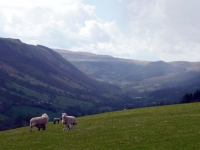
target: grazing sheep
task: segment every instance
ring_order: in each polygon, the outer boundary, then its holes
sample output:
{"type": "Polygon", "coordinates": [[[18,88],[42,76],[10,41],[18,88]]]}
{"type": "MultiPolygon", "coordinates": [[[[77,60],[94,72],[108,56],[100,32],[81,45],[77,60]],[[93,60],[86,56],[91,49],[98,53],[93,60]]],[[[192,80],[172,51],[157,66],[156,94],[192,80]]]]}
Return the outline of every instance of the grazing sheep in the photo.
{"type": "Polygon", "coordinates": [[[48,115],[46,113],[44,114],[40,117],[35,117],[30,120],[30,131],[31,133],[32,129],[34,126],[38,128],[38,131],[40,131],[40,128],[43,128],[44,131],[46,128],[46,124],[48,123],[49,119],[48,115]]]}
{"type": "Polygon", "coordinates": [[[56,124],[56,121],[59,125],[59,121],[63,119],[61,118],[54,118],[54,122],[52,123],[56,124]]]}
{"type": "Polygon", "coordinates": [[[63,130],[68,129],[66,128],[71,129],[72,126],[70,125],[77,125],[76,118],[73,116],[67,116],[66,112],[65,114],[64,112],[62,115],[62,122],[64,125],[64,126],[63,130]]]}

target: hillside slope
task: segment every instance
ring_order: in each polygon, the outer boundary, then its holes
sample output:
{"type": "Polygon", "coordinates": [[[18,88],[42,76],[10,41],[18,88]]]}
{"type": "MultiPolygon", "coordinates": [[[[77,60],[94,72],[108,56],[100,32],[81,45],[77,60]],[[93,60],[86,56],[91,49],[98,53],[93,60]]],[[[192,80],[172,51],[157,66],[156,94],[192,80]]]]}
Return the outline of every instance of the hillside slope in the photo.
{"type": "Polygon", "coordinates": [[[167,150],[177,149],[184,150],[184,149],[191,150],[198,150],[200,146],[199,140],[200,136],[199,132],[200,128],[199,111],[200,103],[194,103],[190,104],[174,105],[166,106],[127,110],[82,117],[77,117],[78,126],[73,126],[71,131],[63,131],[63,124],[58,124],[54,125],[52,122],[48,122],[46,131],[38,131],[34,127],[32,132],[29,132],[29,127],[26,127],[0,132],[0,143],[2,149],[22,150],[33,149],[58,149],[91,150],[97,149],[104,150],[114,150],[118,149],[123,150],[143,149],[148,150],[158,149],[167,150]],[[103,119],[106,123],[101,123],[103,119]]]}
{"type": "Polygon", "coordinates": [[[66,50],[62,50],[54,49],[56,51],[78,68],[85,73],[98,79],[104,81],[113,83],[118,85],[125,90],[136,90],[140,92],[143,91],[149,91],[156,90],[164,88],[170,88],[180,86],[199,86],[200,80],[200,62],[185,62],[181,61],[173,62],[167,62],[159,61],[153,62],[141,61],[126,59],[122,59],[109,56],[101,55],[96,55],[91,53],[79,52],[74,52],[66,50]]]}
{"type": "Polygon", "coordinates": [[[60,83],[63,86],[58,86],[64,89],[62,90],[70,90],[78,88],[78,89],[82,88],[83,89],[94,90],[98,88],[102,90],[103,90],[103,84],[98,82],[95,80],[87,76],[80,71],[70,63],[66,60],[62,58],[59,54],[49,48],[43,46],[37,45],[38,46],[24,44],[20,40],[8,39],[2,39],[1,37],[0,42],[0,54],[1,68],[7,69],[5,68],[9,67],[14,69],[15,71],[29,75],[39,79],[41,79],[45,82],[48,82],[48,80],[51,80],[51,84],[57,87],[60,83]],[[67,79],[67,80],[71,81],[70,85],[65,83],[65,86],[63,83],[63,78],[67,79]],[[3,65],[4,67],[4,64],[8,66],[4,68],[3,65]],[[58,82],[59,84],[55,84],[55,82],[58,82]]]}
{"type": "MultiPolygon", "coordinates": [[[[49,48],[41,45],[34,46],[26,44],[17,39],[4,38],[0,38],[0,114],[0,129],[4,119],[17,119],[12,114],[24,115],[22,114],[36,115],[36,112],[40,112],[39,108],[57,113],[67,110],[75,115],[85,115],[91,113],[102,111],[97,108],[104,107],[105,100],[103,94],[112,96],[112,93],[120,91],[120,87],[106,83],[101,82],[93,78],[88,76],[82,72],[56,52],[49,48]],[[29,106],[36,110],[32,112],[25,112],[23,106],[29,106]],[[95,105],[96,110],[91,111],[95,105]],[[21,110],[19,111],[21,105],[21,110]]],[[[12,121],[8,121],[10,126],[12,125],[12,121]]]]}

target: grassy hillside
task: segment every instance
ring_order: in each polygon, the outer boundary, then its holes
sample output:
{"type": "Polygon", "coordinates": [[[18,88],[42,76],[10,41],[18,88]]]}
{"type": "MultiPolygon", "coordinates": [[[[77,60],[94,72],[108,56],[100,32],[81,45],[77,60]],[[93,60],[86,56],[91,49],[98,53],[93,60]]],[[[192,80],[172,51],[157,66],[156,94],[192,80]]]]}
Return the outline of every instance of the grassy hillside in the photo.
{"type": "Polygon", "coordinates": [[[66,149],[83,150],[109,150],[107,149],[114,150],[118,149],[123,150],[131,149],[139,150],[143,149],[148,150],[154,149],[165,150],[170,150],[174,149],[179,150],[196,150],[200,148],[199,137],[200,139],[200,115],[199,111],[200,103],[194,103],[190,104],[186,104],[164,106],[127,110],[114,112],[101,114],[82,117],[77,118],[78,126],[73,128],[71,131],[62,131],[63,126],[59,124],[54,125],[52,122],[48,122],[46,131],[38,131],[35,127],[32,132],[29,132],[29,127],[26,127],[0,132],[0,145],[1,149],[23,150],[34,149],[55,149],[62,150],[66,149]]]}
{"type": "MultiPolygon", "coordinates": [[[[17,117],[24,114],[36,115],[38,111],[33,111],[25,108],[24,111],[19,111],[14,107],[22,106],[22,109],[28,106],[45,109],[53,114],[62,112],[66,110],[72,114],[78,116],[97,113],[101,111],[107,98],[102,95],[106,94],[112,97],[116,96],[112,93],[121,91],[118,86],[104,83],[86,75],[61,56],[61,55],[49,48],[41,45],[31,45],[24,43],[17,39],[5,38],[0,38],[0,130],[13,128],[11,120],[15,122],[17,117]],[[2,120],[6,119],[8,123],[4,124],[2,120]]],[[[112,106],[113,110],[118,110],[112,106]]],[[[110,101],[114,102],[114,98],[110,101]]]]}

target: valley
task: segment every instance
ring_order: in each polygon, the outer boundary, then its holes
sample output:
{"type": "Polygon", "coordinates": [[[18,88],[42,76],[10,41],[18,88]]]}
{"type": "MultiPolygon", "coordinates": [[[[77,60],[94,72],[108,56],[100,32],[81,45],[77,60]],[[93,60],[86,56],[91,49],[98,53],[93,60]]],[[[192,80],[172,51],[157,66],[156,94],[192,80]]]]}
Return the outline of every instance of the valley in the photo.
{"type": "Polygon", "coordinates": [[[50,112],[50,119],[65,112],[75,116],[84,116],[120,110],[162,105],[176,104],[181,102],[183,97],[187,93],[193,93],[200,88],[200,62],[167,62],[159,61],[153,62],[116,58],[111,56],[99,55],[83,52],[74,52],[66,50],[57,50],[41,45],[32,45],[21,42],[19,39],[4,38],[0,38],[0,130],[4,130],[28,125],[30,117],[35,116],[42,112],[50,112]],[[25,118],[20,117],[25,115],[25,118]]]}

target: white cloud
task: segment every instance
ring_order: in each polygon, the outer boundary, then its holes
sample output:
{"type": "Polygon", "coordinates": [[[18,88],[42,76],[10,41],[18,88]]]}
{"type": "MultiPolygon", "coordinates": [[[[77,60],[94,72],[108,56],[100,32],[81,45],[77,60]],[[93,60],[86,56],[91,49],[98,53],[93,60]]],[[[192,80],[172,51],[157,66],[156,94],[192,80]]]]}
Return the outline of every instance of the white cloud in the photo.
{"type": "MultiPolygon", "coordinates": [[[[150,0],[126,0],[120,1],[121,5],[120,10],[123,17],[121,20],[113,18],[111,22],[103,20],[105,18],[100,18],[96,15],[95,11],[97,7],[93,5],[86,5],[83,0],[56,0],[58,1],[36,0],[29,1],[23,0],[2,0],[0,7],[0,30],[1,36],[21,39],[24,42],[32,44],[41,44],[46,46],[79,51],[86,51],[95,53],[142,60],[157,60],[161,59],[165,61],[184,60],[195,61],[199,61],[200,55],[199,51],[200,47],[200,28],[199,23],[200,9],[197,7],[200,6],[200,1],[196,0],[191,1],[187,0],[150,0]]],[[[105,12],[110,13],[108,10],[102,10],[105,16],[105,12]]],[[[111,16],[114,17],[113,13],[111,16]]]]}
{"type": "Polygon", "coordinates": [[[200,53],[198,53],[200,46],[199,39],[200,41],[200,36],[199,31],[200,33],[199,19],[200,11],[197,7],[200,5],[200,1],[196,0],[192,2],[188,0],[175,0],[177,1],[169,0],[155,0],[151,1],[145,0],[139,1],[133,1],[127,5],[129,11],[130,27],[134,38],[135,36],[141,45],[141,47],[137,49],[143,49],[144,42],[146,45],[145,49],[146,53],[153,52],[157,53],[158,57],[161,59],[168,61],[178,60],[182,60],[199,61],[200,53]],[[197,56],[194,57],[192,56],[196,53],[197,56]]]}
{"type": "Polygon", "coordinates": [[[109,36],[106,32],[103,24],[100,23],[94,20],[90,20],[85,22],[85,26],[84,27],[80,27],[80,33],[81,37],[86,38],[90,41],[93,42],[109,42],[110,37],[109,36]]]}

